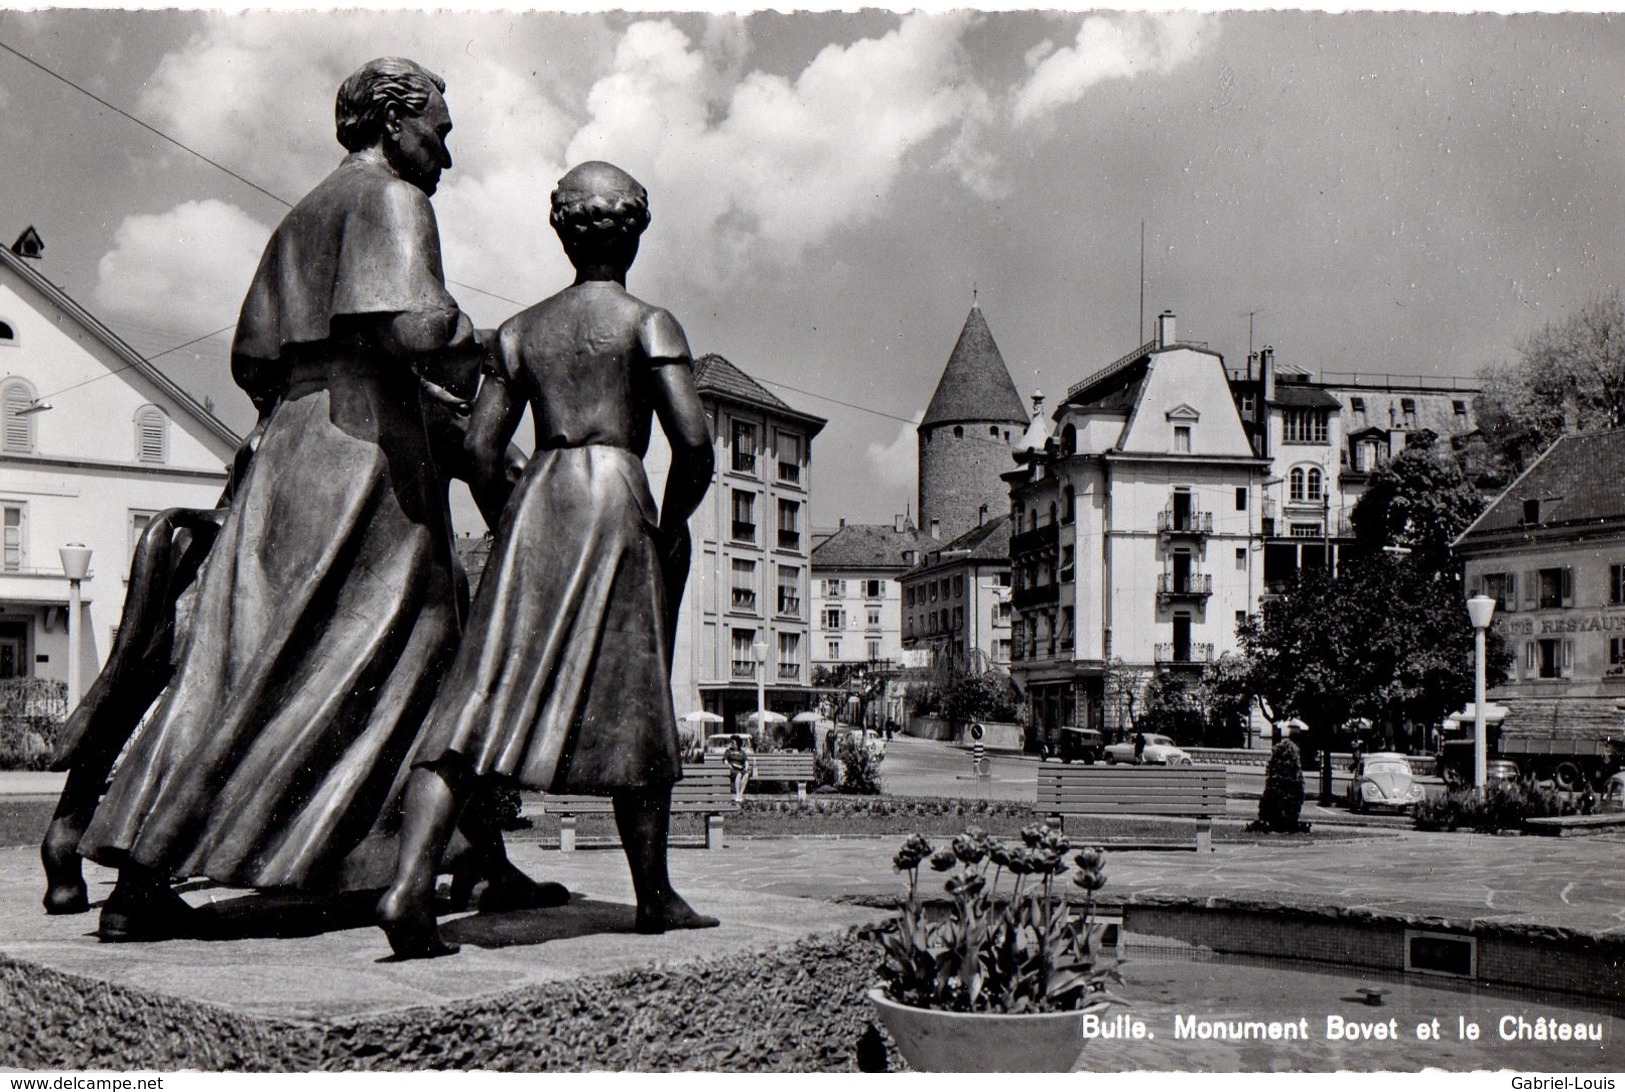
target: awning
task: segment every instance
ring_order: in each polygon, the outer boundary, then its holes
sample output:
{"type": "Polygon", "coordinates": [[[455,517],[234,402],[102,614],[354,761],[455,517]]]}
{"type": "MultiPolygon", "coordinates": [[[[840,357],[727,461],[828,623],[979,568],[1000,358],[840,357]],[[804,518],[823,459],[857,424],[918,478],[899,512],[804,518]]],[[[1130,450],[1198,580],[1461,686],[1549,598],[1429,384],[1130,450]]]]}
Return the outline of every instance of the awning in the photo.
{"type": "MultiPolygon", "coordinates": [[[[1507,707],[1493,702],[1486,702],[1485,709],[1486,726],[1500,724],[1507,716],[1509,711],[1507,707]]],[[[1468,702],[1462,711],[1450,715],[1447,720],[1456,724],[1471,724],[1476,723],[1476,708],[1475,703],[1468,702]]]]}
{"type": "Polygon", "coordinates": [[[1506,698],[1509,713],[1502,726],[1504,731],[1509,729],[1534,732],[1560,730],[1569,733],[1618,732],[1625,728],[1625,712],[1620,711],[1618,699],[1611,697],[1570,697],[1566,698],[1506,698]]]}

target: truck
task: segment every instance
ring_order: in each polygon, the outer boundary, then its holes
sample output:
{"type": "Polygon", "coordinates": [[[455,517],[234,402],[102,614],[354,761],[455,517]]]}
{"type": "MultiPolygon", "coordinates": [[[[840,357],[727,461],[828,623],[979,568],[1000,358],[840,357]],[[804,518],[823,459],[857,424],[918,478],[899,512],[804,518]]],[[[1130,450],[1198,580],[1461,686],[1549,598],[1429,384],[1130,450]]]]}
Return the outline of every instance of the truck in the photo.
{"type": "MultiPolygon", "coordinates": [[[[1541,724],[1513,726],[1488,725],[1486,733],[1487,757],[1514,761],[1523,776],[1552,781],[1562,791],[1604,790],[1611,775],[1625,766],[1625,724],[1615,728],[1586,725],[1541,724]]],[[[1473,769],[1473,728],[1470,720],[1458,728],[1445,728],[1437,757],[1437,775],[1448,781],[1471,782],[1473,769]]]]}

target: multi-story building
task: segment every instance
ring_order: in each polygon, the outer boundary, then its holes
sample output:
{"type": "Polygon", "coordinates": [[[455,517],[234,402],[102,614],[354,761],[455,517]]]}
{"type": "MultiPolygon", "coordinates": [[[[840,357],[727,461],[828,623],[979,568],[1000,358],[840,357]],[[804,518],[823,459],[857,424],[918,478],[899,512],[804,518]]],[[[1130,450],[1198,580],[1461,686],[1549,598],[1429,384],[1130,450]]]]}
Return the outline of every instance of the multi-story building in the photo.
{"type": "Polygon", "coordinates": [[[4,550],[0,557],[0,677],[33,676],[65,680],[68,672],[67,616],[70,590],[57,549],[73,541],[92,549],[90,575],[82,584],[82,605],[77,627],[86,685],[106,658],[119,624],[134,545],[153,514],[170,507],[213,507],[220,496],[239,437],[38,270],[39,238],[30,228],[12,250],[0,250],[0,515],[4,550]]]}
{"type": "Polygon", "coordinates": [[[1029,747],[1067,723],[1107,729],[1108,681],[1128,672],[1194,670],[1236,646],[1235,625],[1254,608],[1262,570],[1254,547],[1259,531],[1259,492],[1271,465],[1255,452],[1232,393],[1222,357],[1202,344],[1177,340],[1174,315],[1159,315],[1153,340],[1071,386],[1047,424],[1039,417],[1015,450],[1016,469],[1008,473],[1013,606],[1012,674],[1028,699],[1029,747]]]}
{"type": "Polygon", "coordinates": [[[811,582],[812,543],[808,519],[811,490],[811,443],[826,421],[791,407],[722,356],[709,353],[695,362],[696,385],[712,426],[716,455],[713,485],[690,522],[694,551],[674,649],[673,692],[678,715],[702,709],[728,718],[756,709],[758,672],[764,672],[769,708],[789,714],[810,706],[811,582]]]}
{"type": "Polygon", "coordinates": [[[921,562],[902,578],[903,610],[903,648],[928,651],[934,660],[946,656],[974,671],[994,668],[1006,671],[1010,668],[1013,610],[1010,586],[1010,517],[1006,511],[946,544],[933,543],[921,562]]]}
{"type": "Polygon", "coordinates": [[[917,431],[918,453],[917,497],[920,528],[939,541],[948,542],[983,524],[1003,510],[1006,495],[1000,476],[1010,468],[1010,449],[1029,423],[1026,412],[979,306],[974,302],[917,431]]]}
{"type": "Polygon", "coordinates": [[[1562,727],[1572,730],[1625,727],[1625,553],[1625,428],[1563,436],[1547,450],[1455,541],[1455,551],[1464,564],[1468,594],[1487,594],[1498,600],[1492,626],[1504,636],[1514,656],[1509,679],[1489,696],[1509,710],[1502,727],[1562,727]]]}
{"type": "Polygon", "coordinates": [[[1260,527],[1266,592],[1283,588],[1303,569],[1335,564],[1340,543],[1351,535],[1350,516],[1375,471],[1406,446],[1412,433],[1424,432],[1450,442],[1460,442],[1477,428],[1472,403],[1478,389],[1466,380],[1415,376],[1338,374],[1316,379],[1309,371],[1276,363],[1273,349],[1265,347],[1245,371],[1230,375],[1237,405],[1258,454],[1270,460],[1270,474],[1262,486],[1260,527]]]}
{"type": "Polygon", "coordinates": [[[811,555],[815,610],[812,660],[815,667],[829,668],[842,663],[898,663],[902,658],[902,579],[922,555],[928,540],[901,514],[890,525],[848,524],[843,520],[838,530],[818,542],[811,555]]]}

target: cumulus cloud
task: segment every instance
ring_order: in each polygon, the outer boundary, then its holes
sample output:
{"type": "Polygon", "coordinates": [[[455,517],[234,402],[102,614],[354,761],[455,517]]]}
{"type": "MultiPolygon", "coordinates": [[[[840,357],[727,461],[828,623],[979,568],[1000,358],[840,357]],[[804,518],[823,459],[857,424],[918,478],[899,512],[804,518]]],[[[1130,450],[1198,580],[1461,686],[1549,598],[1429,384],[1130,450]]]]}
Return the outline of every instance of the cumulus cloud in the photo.
{"type": "Polygon", "coordinates": [[[1218,32],[1218,21],[1198,13],[1090,15],[1083,20],[1073,44],[1057,48],[1047,41],[1029,51],[1026,60],[1031,71],[1027,82],[1014,93],[1011,109],[1013,119],[1020,125],[1037,121],[1082,98],[1087,91],[1103,81],[1171,71],[1200,54],[1218,32]]]}
{"type": "Polygon", "coordinates": [[[126,319],[151,321],[152,316],[162,315],[178,329],[205,332],[234,320],[271,229],[235,206],[218,200],[189,201],[164,214],[128,216],[116,231],[113,248],[99,260],[94,297],[97,306],[126,319]]]}
{"type": "Polygon", "coordinates": [[[915,485],[918,450],[917,428],[924,415],[923,409],[915,414],[911,423],[900,426],[894,438],[888,443],[870,442],[865,453],[866,461],[876,482],[885,487],[909,489],[915,485]]]}

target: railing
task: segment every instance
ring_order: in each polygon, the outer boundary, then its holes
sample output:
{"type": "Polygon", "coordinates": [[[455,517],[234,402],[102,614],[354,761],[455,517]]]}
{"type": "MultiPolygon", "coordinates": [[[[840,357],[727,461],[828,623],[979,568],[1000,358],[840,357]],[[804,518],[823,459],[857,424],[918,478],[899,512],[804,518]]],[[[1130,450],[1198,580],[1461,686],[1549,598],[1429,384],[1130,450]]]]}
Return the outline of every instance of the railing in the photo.
{"type": "Polygon", "coordinates": [[[1011,557],[1015,557],[1035,550],[1059,545],[1059,524],[1050,524],[1012,535],[1010,546],[1011,557]]]}
{"type": "Polygon", "coordinates": [[[754,590],[738,588],[733,588],[731,596],[731,604],[733,608],[738,609],[754,611],[756,607],[756,594],[754,590]]]}
{"type": "Polygon", "coordinates": [[[736,520],[732,522],[732,537],[734,541],[755,542],[756,536],[756,525],[752,522],[744,522],[736,520]]]}
{"type": "Polygon", "coordinates": [[[1158,574],[1157,594],[1161,597],[1206,597],[1212,594],[1212,578],[1210,574],[1192,573],[1181,579],[1176,578],[1176,574],[1166,572],[1158,574]]]}
{"type": "Polygon", "coordinates": [[[788,463],[780,461],[778,465],[778,478],[782,483],[799,484],[801,479],[799,463],[788,463]]]}
{"type": "Polygon", "coordinates": [[[1214,647],[1212,643],[1194,643],[1183,649],[1177,649],[1171,641],[1154,645],[1154,658],[1156,663],[1201,663],[1212,662],[1214,647]]]}
{"type": "Polygon", "coordinates": [[[1170,508],[1158,513],[1158,532],[1163,535],[1180,534],[1207,535],[1213,532],[1213,516],[1211,512],[1193,511],[1182,513],[1176,513],[1170,508]]]}
{"type": "Polygon", "coordinates": [[[1023,610],[1038,606],[1058,603],[1059,589],[1056,584],[1045,584],[1031,587],[1025,587],[1012,592],[1012,601],[1016,610],[1023,610]]]}
{"type": "Polygon", "coordinates": [[[754,679],[756,666],[754,660],[736,660],[731,660],[731,676],[736,679],[754,679]]]}
{"type": "Polygon", "coordinates": [[[1116,372],[1148,354],[1158,346],[1158,341],[1154,338],[1129,353],[1068,388],[1066,397],[1070,398],[1096,383],[1109,377],[1116,372]]]}
{"type": "Polygon", "coordinates": [[[800,535],[798,531],[791,531],[780,529],[778,533],[778,546],[782,549],[799,549],[800,543],[800,535]]]}
{"type": "Polygon", "coordinates": [[[745,454],[736,450],[733,455],[732,462],[732,469],[737,472],[755,475],[756,470],[756,458],[754,454],[745,454]]]}
{"type": "Polygon", "coordinates": [[[778,678],[782,680],[798,680],[800,677],[800,663],[780,663],[778,666],[778,678]]]}
{"type": "Polygon", "coordinates": [[[1393,389],[1444,390],[1477,393],[1483,389],[1482,382],[1476,379],[1444,376],[1436,376],[1335,372],[1321,372],[1321,383],[1325,385],[1393,389]]]}
{"type": "Polygon", "coordinates": [[[778,601],[778,614],[799,617],[801,602],[799,596],[787,596],[780,594],[778,601]]]}

